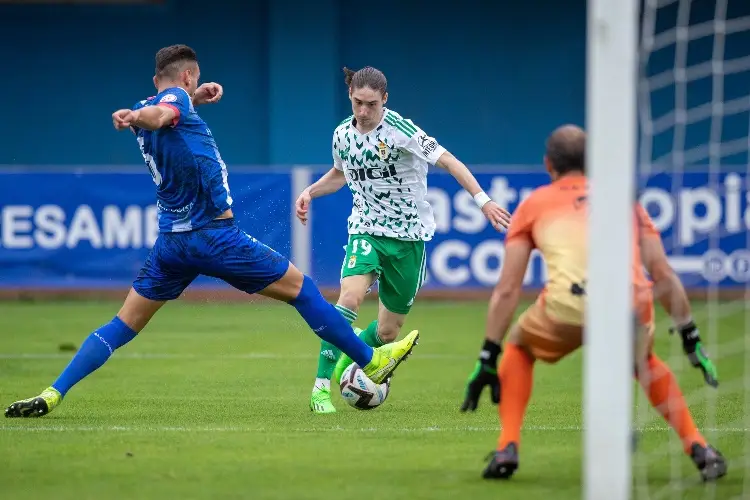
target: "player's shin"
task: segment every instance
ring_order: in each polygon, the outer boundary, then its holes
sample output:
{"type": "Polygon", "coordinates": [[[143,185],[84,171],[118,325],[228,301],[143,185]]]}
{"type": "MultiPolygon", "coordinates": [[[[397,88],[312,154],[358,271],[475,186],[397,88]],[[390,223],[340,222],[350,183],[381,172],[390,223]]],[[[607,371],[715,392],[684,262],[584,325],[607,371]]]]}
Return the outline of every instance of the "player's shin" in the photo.
{"type": "MultiPolygon", "coordinates": [[[[325,381],[330,381],[336,362],[341,354],[341,351],[335,346],[329,342],[323,340],[321,342],[316,379],[316,385],[325,381]]],[[[349,324],[353,324],[357,318],[357,312],[339,304],[334,307],[349,324]]]]}
{"type": "Polygon", "coordinates": [[[363,367],[371,362],[373,355],[373,349],[362,341],[354,332],[351,326],[337,310],[334,306],[327,302],[311,279],[305,276],[299,295],[288,303],[294,307],[311,328],[321,339],[330,343],[352,358],[358,365],[363,367]]]}
{"type": "Polygon", "coordinates": [[[372,347],[376,348],[381,346],[386,343],[380,337],[378,333],[378,321],[374,320],[368,325],[366,329],[361,332],[359,336],[367,344],[372,347]]]}
{"type": "Polygon", "coordinates": [[[135,332],[116,316],[110,322],[96,330],[87,337],[76,354],[51,387],[56,390],[63,396],[78,382],[103,365],[109,358],[115,350],[131,341],[136,336],[135,332]]]}
{"type": "Polygon", "coordinates": [[[697,428],[673,372],[656,354],[649,354],[644,373],[638,374],[639,381],[653,406],[680,437],[686,454],[691,454],[694,443],[702,447],[707,447],[706,441],[697,428]]]}
{"type": "Polygon", "coordinates": [[[513,442],[518,447],[520,443],[520,433],[524,416],[531,394],[533,383],[533,359],[520,347],[509,342],[505,348],[505,352],[500,363],[499,370],[500,385],[502,389],[499,405],[499,412],[502,428],[498,443],[498,450],[502,450],[513,442]]]}

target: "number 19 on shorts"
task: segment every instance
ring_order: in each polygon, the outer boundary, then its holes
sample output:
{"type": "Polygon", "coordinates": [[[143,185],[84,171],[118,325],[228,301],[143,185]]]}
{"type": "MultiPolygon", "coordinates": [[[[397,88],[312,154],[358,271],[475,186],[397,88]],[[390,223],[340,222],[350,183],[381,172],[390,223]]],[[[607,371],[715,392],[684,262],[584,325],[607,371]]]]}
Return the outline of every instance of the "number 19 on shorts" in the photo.
{"type": "Polygon", "coordinates": [[[350,270],[356,266],[356,258],[358,254],[364,256],[366,256],[370,254],[372,250],[372,246],[370,242],[366,240],[362,239],[354,239],[352,242],[352,252],[348,261],[347,266],[350,270]]]}

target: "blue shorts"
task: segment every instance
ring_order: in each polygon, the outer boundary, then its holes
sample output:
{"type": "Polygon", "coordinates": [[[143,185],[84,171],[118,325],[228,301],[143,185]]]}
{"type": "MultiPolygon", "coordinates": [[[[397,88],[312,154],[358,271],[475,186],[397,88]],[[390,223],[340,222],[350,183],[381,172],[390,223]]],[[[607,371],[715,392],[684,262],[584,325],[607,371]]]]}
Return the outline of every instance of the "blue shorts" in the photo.
{"type": "Polygon", "coordinates": [[[133,284],[135,291],[145,298],[157,301],[172,300],[178,298],[191,282],[201,274],[221,279],[236,288],[250,294],[258,292],[282,278],[291,264],[286,258],[241,230],[233,219],[221,219],[213,221],[199,229],[187,232],[160,234],[133,284]]]}

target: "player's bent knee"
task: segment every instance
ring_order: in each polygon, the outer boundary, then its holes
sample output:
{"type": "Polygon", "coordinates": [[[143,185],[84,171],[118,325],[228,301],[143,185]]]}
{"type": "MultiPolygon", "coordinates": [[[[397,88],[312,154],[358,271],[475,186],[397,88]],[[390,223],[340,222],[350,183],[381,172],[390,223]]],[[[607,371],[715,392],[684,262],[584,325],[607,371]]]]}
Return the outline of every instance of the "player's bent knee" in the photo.
{"type": "Polygon", "coordinates": [[[337,304],[347,308],[352,311],[358,311],[364,299],[364,294],[359,294],[353,291],[348,291],[342,290],[338,299],[337,304]]]}
{"type": "Polygon", "coordinates": [[[296,296],[286,301],[297,309],[300,306],[304,306],[319,301],[325,301],[318,287],[308,275],[302,275],[302,283],[296,296]]]}
{"type": "Polygon", "coordinates": [[[523,332],[519,325],[515,324],[511,329],[509,333],[507,342],[511,343],[522,348],[523,344],[523,332]]]}
{"type": "Polygon", "coordinates": [[[131,288],[127,297],[117,316],[126,326],[136,333],[140,332],[144,328],[159,309],[163,306],[166,301],[155,301],[142,296],[131,288]]]}
{"type": "Polygon", "coordinates": [[[302,291],[304,286],[304,282],[307,277],[297,268],[289,262],[289,266],[285,274],[278,280],[259,292],[259,294],[267,297],[286,302],[290,302],[298,297],[302,291]]]}
{"type": "Polygon", "coordinates": [[[337,303],[353,311],[358,311],[373,280],[372,276],[368,275],[360,275],[356,276],[349,276],[343,279],[341,283],[341,289],[338,302],[337,303]]]}
{"type": "Polygon", "coordinates": [[[526,344],[524,340],[524,333],[520,325],[516,324],[511,328],[506,341],[506,344],[510,344],[518,348],[526,354],[532,361],[536,361],[537,358],[532,350],[526,344]]]}

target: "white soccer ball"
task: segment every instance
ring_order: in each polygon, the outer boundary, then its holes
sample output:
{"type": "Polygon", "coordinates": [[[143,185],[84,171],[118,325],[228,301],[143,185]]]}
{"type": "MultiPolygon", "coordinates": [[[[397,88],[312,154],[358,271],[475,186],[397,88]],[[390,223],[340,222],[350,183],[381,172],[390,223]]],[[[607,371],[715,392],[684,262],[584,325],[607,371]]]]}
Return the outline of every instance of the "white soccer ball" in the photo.
{"type": "Polygon", "coordinates": [[[339,384],[342,397],[352,407],[362,410],[367,410],[376,408],[382,404],[386,399],[389,393],[390,385],[390,378],[386,382],[379,384],[375,383],[367,377],[363,371],[356,363],[353,363],[344,370],[339,384]]]}

